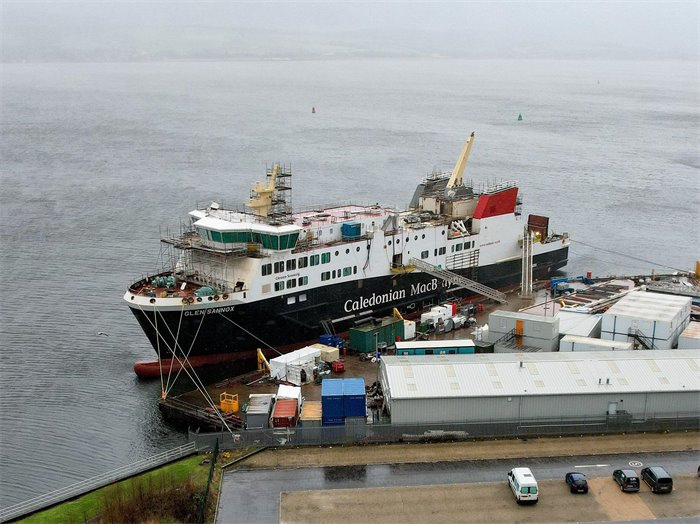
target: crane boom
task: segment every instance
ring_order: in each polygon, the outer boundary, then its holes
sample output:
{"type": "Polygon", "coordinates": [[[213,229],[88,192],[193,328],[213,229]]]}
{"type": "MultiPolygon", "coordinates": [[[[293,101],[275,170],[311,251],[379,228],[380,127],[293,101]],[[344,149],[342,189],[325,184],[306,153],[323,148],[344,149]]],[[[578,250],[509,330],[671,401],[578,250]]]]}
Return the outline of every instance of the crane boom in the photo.
{"type": "Polygon", "coordinates": [[[456,163],[446,187],[450,188],[463,185],[463,175],[472,146],[475,134],[473,131],[468,138],[456,163]]]}

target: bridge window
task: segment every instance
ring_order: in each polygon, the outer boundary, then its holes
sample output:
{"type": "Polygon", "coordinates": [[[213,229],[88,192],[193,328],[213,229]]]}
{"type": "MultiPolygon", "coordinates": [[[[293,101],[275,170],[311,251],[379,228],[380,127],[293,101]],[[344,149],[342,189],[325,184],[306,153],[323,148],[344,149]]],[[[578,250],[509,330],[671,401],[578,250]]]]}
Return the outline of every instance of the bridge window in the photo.
{"type": "Polygon", "coordinates": [[[284,271],[284,261],[274,262],[274,273],[280,273],[284,271]]]}
{"type": "Polygon", "coordinates": [[[286,270],[288,271],[292,271],[296,269],[296,259],[291,259],[286,261],[286,270]]]}
{"type": "Polygon", "coordinates": [[[263,264],[262,267],[262,276],[266,276],[272,274],[272,264],[268,263],[269,264],[263,264]]]}
{"type": "Polygon", "coordinates": [[[319,265],[319,255],[311,255],[310,258],[310,265],[313,266],[319,265]]]}
{"type": "Polygon", "coordinates": [[[210,231],[211,235],[211,239],[216,242],[223,242],[221,232],[217,231],[210,231]]]}
{"type": "MultiPolygon", "coordinates": [[[[222,234],[224,243],[246,243],[254,241],[252,232],[225,232],[222,234]]],[[[259,244],[259,238],[258,241],[259,244]]]]}

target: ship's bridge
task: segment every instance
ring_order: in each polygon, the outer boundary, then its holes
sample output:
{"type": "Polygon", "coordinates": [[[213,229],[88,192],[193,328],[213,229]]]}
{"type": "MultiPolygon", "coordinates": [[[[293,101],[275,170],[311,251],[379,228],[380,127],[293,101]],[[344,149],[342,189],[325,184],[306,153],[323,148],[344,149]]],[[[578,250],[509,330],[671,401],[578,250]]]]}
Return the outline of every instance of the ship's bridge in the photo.
{"type": "Polygon", "coordinates": [[[226,250],[230,248],[232,244],[260,244],[264,249],[281,250],[295,249],[301,229],[298,225],[288,225],[274,226],[262,223],[240,222],[232,222],[211,216],[205,216],[193,224],[202,242],[216,248],[226,250]]]}

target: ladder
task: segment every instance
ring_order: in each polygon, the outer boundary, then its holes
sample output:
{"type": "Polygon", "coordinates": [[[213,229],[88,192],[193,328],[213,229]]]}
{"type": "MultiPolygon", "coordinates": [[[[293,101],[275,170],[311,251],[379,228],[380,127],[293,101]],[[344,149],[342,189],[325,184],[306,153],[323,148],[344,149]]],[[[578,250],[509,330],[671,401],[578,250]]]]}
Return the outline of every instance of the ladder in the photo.
{"type": "Polygon", "coordinates": [[[431,264],[415,258],[411,258],[408,263],[421,271],[432,275],[449,282],[457,286],[474,292],[502,303],[507,303],[506,295],[499,291],[445,269],[439,268],[431,264]]]}
{"type": "Polygon", "coordinates": [[[639,329],[633,326],[628,329],[628,337],[633,339],[640,343],[643,348],[647,350],[655,349],[654,345],[653,340],[644,335],[639,329]]]}

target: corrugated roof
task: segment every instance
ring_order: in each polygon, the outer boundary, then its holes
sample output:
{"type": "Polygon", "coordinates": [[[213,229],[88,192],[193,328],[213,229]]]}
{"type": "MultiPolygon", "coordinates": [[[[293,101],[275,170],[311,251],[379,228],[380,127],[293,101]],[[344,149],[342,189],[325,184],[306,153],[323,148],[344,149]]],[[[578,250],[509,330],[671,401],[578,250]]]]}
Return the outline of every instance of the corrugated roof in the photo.
{"type": "Polygon", "coordinates": [[[626,295],[606,311],[605,315],[614,315],[648,320],[665,321],[672,321],[678,317],[682,312],[683,308],[690,308],[691,298],[652,292],[634,291],[626,295]]]}
{"type": "Polygon", "coordinates": [[[559,329],[559,333],[565,335],[588,336],[596,330],[600,324],[603,316],[599,314],[590,314],[567,311],[559,311],[557,315],[560,320],[559,329]]]}
{"type": "Polygon", "coordinates": [[[386,391],[393,399],[498,396],[647,392],[700,391],[700,362],[695,351],[663,350],[641,351],[589,352],[416,356],[388,356],[382,358],[382,376],[387,377],[388,383],[383,385],[386,391]]]}
{"type": "Polygon", "coordinates": [[[507,318],[527,320],[534,322],[549,324],[555,324],[559,322],[559,319],[555,316],[545,316],[528,313],[521,311],[515,311],[497,310],[489,314],[489,318],[507,318]]]}

